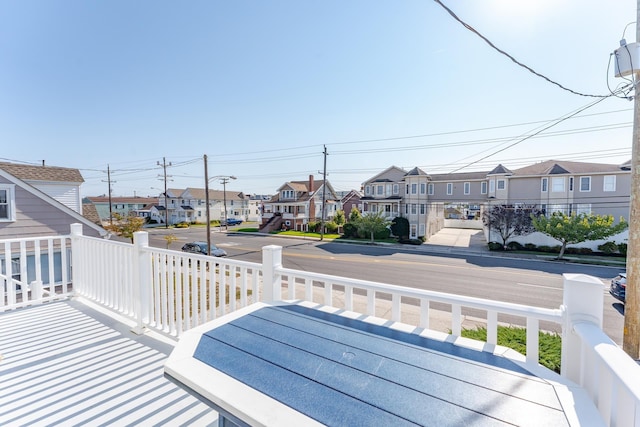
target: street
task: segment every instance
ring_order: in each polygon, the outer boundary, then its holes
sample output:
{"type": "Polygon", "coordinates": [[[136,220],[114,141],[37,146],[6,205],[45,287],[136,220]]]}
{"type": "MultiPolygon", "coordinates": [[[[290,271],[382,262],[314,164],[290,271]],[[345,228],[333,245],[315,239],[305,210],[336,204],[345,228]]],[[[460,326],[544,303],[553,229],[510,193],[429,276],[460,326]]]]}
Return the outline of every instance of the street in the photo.
{"type": "MultiPolygon", "coordinates": [[[[548,308],[558,308],[562,303],[562,273],[586,274],[603,279],[604,309],[604,331],[618,344],[622,343],[624,306],[608,294],[608,283],[621,269],[612,267],[554,262],[467,253],[439,251],[424,247],[389,247],[373,245],[338,243],[241,233],[221,232],[216,228],[212,230],[211,242],[227,251],[229,257],[254,262],[261,262],[261,248],[267,245],[278,245],[283,247],[283,265],[288,268],[310,271],[435,291],[548,308]]],[[[184,243],[199,240],[206,240],[205,227],[192,227],[187,229],[149,229],[151,246],[167,248],[166,234],[173,234],[178,238],[169,248],[179,250],[184,243]]]]}

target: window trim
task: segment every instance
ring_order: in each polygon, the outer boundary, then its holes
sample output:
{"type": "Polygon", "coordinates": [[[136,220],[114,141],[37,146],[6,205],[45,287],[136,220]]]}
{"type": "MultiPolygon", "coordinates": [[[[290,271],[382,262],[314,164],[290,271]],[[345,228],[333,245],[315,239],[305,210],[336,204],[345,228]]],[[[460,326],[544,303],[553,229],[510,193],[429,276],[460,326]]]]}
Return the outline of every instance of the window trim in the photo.
{"type": "Polygon", "coordinates": [[[487,181],[482,181],[481,184],[481,194],[487,194],[488,190],[488,185],[487,181]]]}
{"type": "Polygon", "coordinates": [[[547,177],[543,177],[542,179],[541,177],[541,192],[548,192],[548,179],[547,177]]]}
{"type": "Polygon", "coordinates": [[[6,205],[7,207],[7,218],[0,218],[0,222],[16,222],[16,212],[15,189],[15,184],[0,184],[0,190],[6,191],[7,197],[6,205]]]}
{"type": "Polygon", "coordinates": [[[580,178],[580,182],[579,191],[582,192],[590,192],[591,190],[591,176],[581,176],[580,178]],[[583,189],[583,179],[586,179],[588,184],[587,187],[587,189],[583,189]]]}
{"type": "Polygon", "coordinates": [[[435,186],[434,183],[428,183],[427,189],[428,195],[434,195],[435,186]]]}
{"type": "Polygon", "coordinates": [[[453,183],[447,183],[447,195],[453,195],[453,183]]]}
{"type": "Polygon", "coordinates": [[[469,182],[464,182],[464,193],[465,195],[469,195],[471,192],[471,183],[469,182]]]}
{"type": "Polygon", "coordinates": [[[605,175],[603,178],[603,192],[614,192],[616,191],[617,177],[616,175],[605,175]],[[612,187],[611,189],[607,189],[607,178],[612,178],[612,187]]]}

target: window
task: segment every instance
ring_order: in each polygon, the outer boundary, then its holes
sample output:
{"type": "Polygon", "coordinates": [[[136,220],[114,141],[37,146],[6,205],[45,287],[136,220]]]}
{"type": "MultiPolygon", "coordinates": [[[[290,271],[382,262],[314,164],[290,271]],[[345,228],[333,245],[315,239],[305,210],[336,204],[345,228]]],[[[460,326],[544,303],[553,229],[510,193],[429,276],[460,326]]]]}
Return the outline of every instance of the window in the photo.
{"type": "Polygon", "coordinates": [[[392,184],[387,184],[386,187],[386,197],[391,196],[392,192],[392,184]]]}
{"type": "Polygon", "coordinates": [[[379,195],[383,195],[384,193],[384,186],[382,185],[378,185],[377,188],[377,193],[375,194],[379,195]]]}
{"type": "Polygon", "coordinates": [[[421,183],[420,186],[420,194],[424,195],[426,192],[426,185],[425,183],[421,183]]]}
{"type": "Polygon", "coordinates": [[[614,175],[606,175],[608,176],[604,176],[604,182],[603,191],[607,192],[616,191],[616,176],[614,175]]]}
{"type": "Polygon", "coordinates": [[[495,191],[495,179],[494,181],[493,179],[489,181],[489,191],[490,193],[494,193],[495,191]]]}
{"type": "Polygon", "coordinates": [[[411,224],[410,227],[410,238],[417,238],[417,225],[415,224],[411,224]]]}
{"type": "Polygon", "coordinates": [[[418,184],[415,183],[411,184],[411,194],[417,194],[417,185],[418,184]]]}
{"type": "Polygon", "coordinates": [[[433,183],[429,183],[428,186],[428,194],[430,195],[434,195],[434,185],[433,183]]]}
{"type": "Polygon", "coordinates": [[[419,224],[419,236],[425,236],[425,225],[426,224],[423,223],[419,224]]]}
{"type": "Polygon", "coordinates": [[[498,180],[497,183],[497,189],[500,190],[504,190],[506,187],[506,181],[504,180],[498,180]]]}
{"type": "Polygon", "coordinates": [[[452,195],[453,193],[453,184],[451,183],[447,183],[447,195],[452,195]]]}
{"type": "Polygon", "coordinates": [[[366,187],[365,185],[365,195],[371,195],[371,188],[368,184],[366,187]]]}
{"type": "Polygon", "coordinates": [[[420,214],[423,215],[425,214],[426,210],[426,205],[424,204],[420,204],[420,214]]]}
{"type": "Polygon", "coordinates": [[[485,181],[481,182],[481,194],[487,194],[487,183],[488,182],[485,181]]]}
{"type": "Polygon", "coordinates": [[[569,180],[569,191],[573,191],[574,189],[574,177],[570,177],[569,180]]]}
{"type": "Polygon", "coordinates": [[[465,182],[464,185],[464,194],[466,195],[470,194],[470,182],[465,182]]]}
{"type": "Polygon", "coordinates": [[[0,221],[15,221],[15,208],[14,185],[0,185],[0,221]]]}
{"type": "Polygon", "coordinates": [[[563,177],[554,177],[552,178],[551,187],[551,191],[554,192],[564,192],[565,190],[565,178],[563,177]]]}
{"type": "Polygon", "coordinates": [[[587,215],[591,214],[591,204],[576,204],[576,214],[578,215],[583,214],[587,214],[587,215]]]}
{"type": "Polygon", "coordinates": [[[541,192],[547,192],[548,190],[548,178],[542,178],[541,181],[541,192]]]}
{"type": "Polygon", "coordinates": [[[399,185],[397,184],[393,184],[393,193],[394,195],[398,195],[399,193],[399,185]]]}
{"type": "Polygon", "coordinates": [[[583,192],[588,192],[590,191],[591,183],[591,177],[580,177],[580,191],[583,192]]]}
{"type": "Polygon", "coordinates": [[[417,204],[411,204],[411,214],[415,215],[416,213],[417,215],[417,204]]]}

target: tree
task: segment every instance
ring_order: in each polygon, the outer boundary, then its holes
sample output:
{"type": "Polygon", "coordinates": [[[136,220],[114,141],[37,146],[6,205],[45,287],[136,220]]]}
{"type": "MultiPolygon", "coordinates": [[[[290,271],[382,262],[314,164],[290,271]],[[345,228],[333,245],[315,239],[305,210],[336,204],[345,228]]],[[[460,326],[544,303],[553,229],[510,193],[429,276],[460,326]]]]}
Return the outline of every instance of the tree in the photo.
{"type": "Polygon", "coordinates": [[[165,235],[164,238],[166,242],[166,248],[169,249],[171,244],[178,240],[178,237],[174,234],[167,234],[169,235],[165,235]]]}
{"type": "Polygon", "coordinates": [[[391,232],[401,240],[405,240],[409,238],[410,225],[408,220],[403,217],[396,217],[393,221],[391,225],[391,232]]]}
{"type": "Polygon", "coordinates": [[[133,214],[128,215],[125,219],[121,215],[115,213],[114,216],[117,220],[112,224],[105,226],[105,229],[112,232],[117,235],[123,237],[130,239],[133,244],[133,234],[143,228],[145,222],[145,218],[138,217],[133,214]]]}
{"type": "Polygon", "coordinates": [[[507,249],[508,242],[512,237],[526,235],[535,231],[532,222],[532,218],[540,216],[541,212],[535,205],[525,205],[517,206],[504,204],[502,205],[494,205],[483,212],[482,219],[484,225],[488,227],[490,231],[494,229],[502,240],[503,249],[507,249]]]}
{"type": "Polygon", "coordinates": [[[624,231],[628,226],[624,218],[620,218],[620,222],[615,225],[613,215],[575,214],[568,215],[561,212],[554,212],[550,217],[540,216],[533,219],[533,225],[536,230],[553,238],[561,243],[561,247],[558,259],[562,259],[564,253],[567,245],[579,243],[586,241],[605,239],[606,238],[624,231]]]}
{"type": "Polygon", "coordinates": [[[333,218],[333,222],[339,226],[345,224],[346,220],[344,211],[342,210],[337,210],[335,213],[333,218]]]}
{"type": "Polygon", "coordinates": [[[362,214],[360,212],[357,207],[353,206],[349,215],[349,222],[356,222],[360,219],[362,218],[362,214]]]}
{"type": "Polygon", "coordinates": [[[368,213],[362,216],[356,223],[357,228],[362,235],[370,235],[371,242],[374,242],[374,238],[375,234],[384,230],[389,226],[391,222],[384,216],[384,212],[380,211],[373,213],[368,213]]]}

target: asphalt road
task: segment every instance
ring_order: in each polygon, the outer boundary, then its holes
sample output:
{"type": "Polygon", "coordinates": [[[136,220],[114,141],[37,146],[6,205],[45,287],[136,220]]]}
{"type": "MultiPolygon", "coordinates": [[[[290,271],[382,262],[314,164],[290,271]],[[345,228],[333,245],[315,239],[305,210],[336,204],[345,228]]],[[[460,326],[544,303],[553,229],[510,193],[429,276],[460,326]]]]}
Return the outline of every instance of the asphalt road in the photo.
{"type": "MultiPolygon", "coordinates": [[[[288,268],[325,273],[335,275],[455,294],[549,308],[558,308],[562,303],[562,273],[585,273],[603,280],[604,306],[604,330],[618,344],[622,343],[623,316],[624,306],[608,294],[607,283],[619,272],[619,268],[554,262],[451,251],[446,248],[408,247],[394,247],[327,242],[240,233],[233,233],[231,226],[229,233],[221,232],[216,228],[212,229],[212,243],[226,250],[230,257],[255,262],[261,262],[261,250],[263,246],[275,244],[283,247],[283,265],[288,268]]],[[[150,245],[157,247],[166,247],[165,234],[173,234],[179,239],[169,247],[178,250],[187,241],[206,240],[206,230],[202,227],[194,227],[187,229],[150,229],[150,245]]]]}

